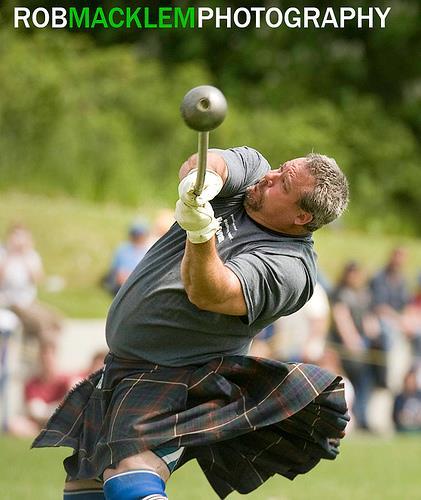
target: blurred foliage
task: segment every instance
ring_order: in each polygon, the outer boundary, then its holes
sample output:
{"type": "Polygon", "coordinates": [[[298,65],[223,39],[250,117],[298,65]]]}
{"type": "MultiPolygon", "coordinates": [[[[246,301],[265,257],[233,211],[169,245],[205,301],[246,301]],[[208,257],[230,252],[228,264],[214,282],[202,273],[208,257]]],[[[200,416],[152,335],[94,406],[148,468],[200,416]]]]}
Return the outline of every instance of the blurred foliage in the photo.
{"type": "MultiPolygon", "coordinates": [[[[228,118],[220,128],[211,134],[211,144],[220,147],[248,144],[261,150],[275,166],[286,159],[315,150],[335,157],[349,176],[353,200],[346,220],[351,225],[370,229],[421,233],[420,200],[421,68],[420,3],[416,0],[389,0],[375,5],[392,7],[385,29],[359,29],[351,25],[344,29],[276,29],[128,30],[94,29],[82,34],[63,30],[0,30],[0,190],[12,186],[32,192],[67,193],[87,199],[136,203],[172,203],[176,195],[177,171],[180,164],[196,147],[196,135],[182,124],[178,110],[183,95],[191,87],[206,82],[222,87],[230,105],[228,118]]],[[[76,5],[71,0],[24,1],[25,6],[76,5]]],[[[78,5],[135,6],[130,0],[78,2],[78,5]]],[[[11,7],[19,2],[9,0],[1,11],[3,23],[11,25],[11,7]]],[[[330,4],[326,1],[293,3],[297,7],[315,5],[322,9],[330,4]]],[[[221,6],[220,2],[208,0],[201,5],[221,6]]],[[[252,1],[253,6],[268,6],[267,2],[252,1]]],[[[230,2],[231,6],[245,6],[248,2],[230,2]]],[[[358,6],[368,6],[372,3],[364,0],[358,6]]],[[[289,2],[277,2],[285,10],[289,2]]],[[[154,6],[167,4],[172,2],[153,2],[154,6]]],[[[181,5],[200,5],[193,1],[181,5]]]]}
{"type": "Polygon", "coordinates": [[[159,64],[151,60],[140,60],[126,47],[114,47],[104,50],[94,48],[87,40],[70,36],[58,36],[50,32],[40,32],[30,37],[20,37],[13,33],[1,32],[0,37],[0,78],[2,85],[0,100],[0,146],[2,153],[0,160],[0,188],[11,185],[39,192],[64,192],[94,200],[116,200],[133,203],[159,195],[160,202],[171,194],[167,179],[172,179],[174,186],[178,163],[174,158],[174,151],[182,149],[177,155],[186,155],[192,148],[192,134],[180,126],[178,114],[179,100],[189,85],[209,79],[205,72],[192,66],[167,74],[159,64]]]}

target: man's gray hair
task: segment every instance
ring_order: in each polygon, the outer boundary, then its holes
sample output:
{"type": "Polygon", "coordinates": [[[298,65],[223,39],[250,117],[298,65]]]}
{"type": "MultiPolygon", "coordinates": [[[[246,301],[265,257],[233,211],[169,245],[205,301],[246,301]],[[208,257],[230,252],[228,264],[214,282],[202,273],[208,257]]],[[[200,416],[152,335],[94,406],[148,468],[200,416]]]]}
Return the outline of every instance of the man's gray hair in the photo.
{"type": "Polygon", "coordinates": [[[333,158],[315,153],[311,153],[306,156],[307,160],[307,165],[311,174],[315,180],[315,186],[313,190],[304,194],[299,203],[300,208],[312,214],[314,218],[303,227],[312,232],[331,222],[340,216],[346,208],[348,203],[349,191],[347,179],[333,158]]]}

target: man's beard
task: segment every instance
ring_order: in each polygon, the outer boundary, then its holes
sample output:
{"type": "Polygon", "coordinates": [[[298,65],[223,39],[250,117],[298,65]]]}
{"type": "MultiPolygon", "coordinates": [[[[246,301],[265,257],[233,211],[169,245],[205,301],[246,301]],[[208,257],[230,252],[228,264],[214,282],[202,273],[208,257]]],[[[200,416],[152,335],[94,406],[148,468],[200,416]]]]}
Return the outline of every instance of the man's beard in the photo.
{"type": "Polygon", "coordinates": [[[257,189],[259,191],[254,190],[255,184],[246,190],[245,196],[243,204],[245,208],[255,212],[259,211],[262,207],[263,203],[263,198],[258,186],[257,189]]]}

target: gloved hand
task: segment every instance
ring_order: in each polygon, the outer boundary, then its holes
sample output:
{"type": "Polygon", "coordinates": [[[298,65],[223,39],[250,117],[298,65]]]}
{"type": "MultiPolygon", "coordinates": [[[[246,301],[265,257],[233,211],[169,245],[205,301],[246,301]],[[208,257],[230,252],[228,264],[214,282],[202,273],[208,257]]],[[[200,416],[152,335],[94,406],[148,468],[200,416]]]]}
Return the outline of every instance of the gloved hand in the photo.
{"type": "Polygon", "coordinates": [[[197,173],[197,169],[194,169],[185,177],[180,181],[178,190],[180,199],[187,205],[193,207],[203,206],[207,202],[211,200],[219,193],[223,186],[223,180],[217,173],[211,170],[206,171],[202,193],[198,197],[194,193],[194,187],[197,173]]]}
{"type": "Polygon", "coordinates": [[[189,241],[195,244],[203,243],[211,239],[219,228],[219,222],[215,219],[213,209],[209,202],[204,203],[202,206],[194,207],[187,205],[181,199],[176,202],[175,218],[178,223],[183,229],[187,231],[187,237],[189,241]]]}

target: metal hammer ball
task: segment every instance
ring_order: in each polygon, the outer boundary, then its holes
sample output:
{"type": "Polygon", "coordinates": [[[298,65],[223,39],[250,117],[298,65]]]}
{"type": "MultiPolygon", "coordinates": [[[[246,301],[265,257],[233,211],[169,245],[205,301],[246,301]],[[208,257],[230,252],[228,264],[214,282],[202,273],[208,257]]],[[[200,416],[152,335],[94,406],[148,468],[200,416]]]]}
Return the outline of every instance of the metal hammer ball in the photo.
{"type": "Polygon", "coordinates": [[[194,130],[203,132],[212,130],[219,126],[223,121],[225,117],[227,109],[227,102],[222,92],[218,89],[209,85],[203,85],[191,89],[184,97],[180,107],[181,114],[187,126],[194,130]]]}

